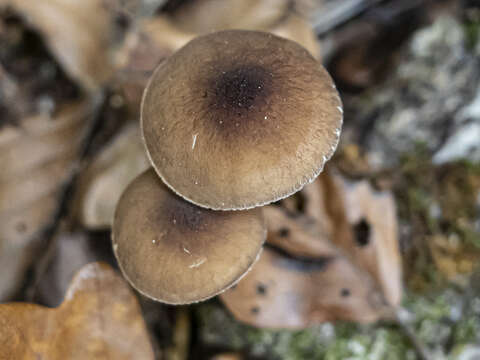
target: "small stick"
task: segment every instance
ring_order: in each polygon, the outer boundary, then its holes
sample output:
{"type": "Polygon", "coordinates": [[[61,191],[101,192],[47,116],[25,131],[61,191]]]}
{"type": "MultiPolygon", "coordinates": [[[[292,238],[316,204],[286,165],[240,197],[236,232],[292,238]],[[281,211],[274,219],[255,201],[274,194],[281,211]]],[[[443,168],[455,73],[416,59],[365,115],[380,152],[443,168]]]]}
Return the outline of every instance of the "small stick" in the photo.
{"type": "Polygon", "coordinates": [[[403,334],[407,337],[420,360],[434,360],[433,356],[430,352],[428,348],[418,337],[415,333],[413,329],[399,316],[399,312],[402,308],[398,309],[391,309],[393,316],[392,320],[401,330],[403,334]]]}

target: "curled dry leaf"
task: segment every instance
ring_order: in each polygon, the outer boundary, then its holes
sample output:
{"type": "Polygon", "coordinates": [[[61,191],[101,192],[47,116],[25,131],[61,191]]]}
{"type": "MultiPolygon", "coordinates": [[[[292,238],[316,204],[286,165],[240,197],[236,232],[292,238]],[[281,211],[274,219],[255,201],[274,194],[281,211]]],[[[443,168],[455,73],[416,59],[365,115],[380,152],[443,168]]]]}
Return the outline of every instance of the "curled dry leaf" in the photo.
{"type": "Polygon", "coordinates": [[[116,52],[115,61],[117,70],[116,79],[123,91],[132,108],[139,109],[142,94],[154,69],[162,61],[193,38],[196,34],[184,32],[173,25],[168,17],[164,16],[158,16],[153,18],[147,18],[139,21],[136,27],[128,33],[121,49],[116,52]]]}
{"type": "Polygon", "coordinates": [[[351,182],[327,169],[315,182],[306,186],[303,191],[305,198],[305,214],[313,218],[335,246],[339,247],[357,266],[368,271],[382,289],[386,298],[391,305],[396,306],[400,304],[402,293],[402,275],[401,260],[398,237],[395,202],[392,194],[387,191],[377,191],[366,181],[351,182]]]}
{"type": "Polygon", "coordinates": [[[283,21],[268,29],[268,31],[276,35],[298,42],[310,52],[315,58],[320,59],[321,57],[320,48],[320,44],[312,27],[312,25],[303,18],[293,13],[287,15],[283,21]]]}
{"type": "Polygon", "coordinates": [[[172,14],[172,18],[177,26],[184,31],[195,33],[203,33],[227,29],[252,29],[265,30],[279,23],[289,10],[289,0],[248,0],[244,1],[230,0],[199,0],[188,2],[179,8],[172,14]]]}
{"type": "Polygon", "coordinates": [[[153,359],[154,357],[146,329],[137,300],[123,280],[109,266],[99,263],[92,263],[82,268],[74,278],[66,294],[64,302],[57,308],[51,309],[33,304],[15,303],[0,305],[0,359],[36,359],[43,358],[52,360],[75,359],[153,359]]]}
{"type": "Polygon", "coordinates": [[[256,265],[235,288],[221,295],[221,299],[238,319],[254,326],[280,328],[301,328],[317,322],[343,320],[370,322],[391,314],[391,307],[399,304],[402,292],[400,255],[398,247],[395,208],[392,196],[386,192],[375,192],[367,182],[349,183],[337,175],[326,172],[313,183],[304,188],[304,214],[294,213],[278,206],[266,206],[264,212],[268,229],[267,247],[256,265]]]}
{"type": "Polygon", "coordinates": [[[239,283],[237,287],[222,294],[221,298],[236,318],[253,326],[273,328],[303,328],[315,323],[338,320],[347,320],[363,322],[368,322],[377,320],[385,309],[382,302],[382,297],[376,290],[370,279],[360,272],[345,258],[340,255],[296,259],[275,248],[267,247],[253,269],[239,283]]]}
{"type": "Polygon", "coordinates": [[[100,0],[84,0],[80,1],[62,0],[37,1],[25,0],[0,0],[0,6],[10,6],[21,16],[25,18],[35,29],[41,33],[50,50],[56,57],[66,72],[75,79],[87,89],[95,89],[109,79],[112,71],[112,54],[115,36],[114,20],[100,0]]]}
{"type": "Polygon", "coordinates": [[[63,105],[55,116],[41,115],[27,117],[18,120],[18,126],[8,126],[0,129],[0,167],[2,171],[0,175],[0,226],[2,230],[0,237],[0,263],[3,268],[8,268],[7,276],[0,277],[0,298],[7,298],[18,284],[28,260],[27,252],[35,235],[51,221],[57,205],[59,190],[68,176],[73,161],[77,154],[90,117],[96,105],[96,99],[88,99],[63,105]]]}
{"type": "Polygon", "coordinates": [[[398,239],[398,229],[394,197],[389,191],[375,191],[367,181],[351,182],[337,175],[333,176],[339,192],[343,199],[346,218],[353,232],[353,237],[335,236],[335,243],[356,260],[359,266],[367,270],[380,285],[389,303],[395,306],[399,305],[402,295],[402,275],[401,258],[398,239]]]}
{"type": "Polygon", "coordinates": [[[138,124],[128,124],[99,154],[80,177],[77,190],[76,203],[77,218],[86,228],[94,229],[109,228],[112,224],[113,216],[117,202],[128,184],[148,167],[148,163],[143,146],[140,140],[138,124]]]}
{"type": "Polygon", "coordinates": [[[318,225],[313,219],[302,215],[294,214],[276,206],[267,206],[262,209],[267,222],[268,230],[268,242],[273,245],[280,247],[293,255],[298,257],[333,256],[336,254],[336,249],[328,240],[328,236],[318,225]]]}
{"type": "Polygon", "coordinates": [[[54,248],[51,248],[51,261],[48,265],[47,269],[39,279],[38,284],[35,289],[35,299],[47,306],[52,307],[56,307],[60,305],[67,290],[75,274],[84,266],[90,263],[102,261],[111,264],[115,263],[111,249],[109,238],[109,234],[105,232],[88,232],[81,231],[77,232],[60,232],[53,242],[54,248]]]}

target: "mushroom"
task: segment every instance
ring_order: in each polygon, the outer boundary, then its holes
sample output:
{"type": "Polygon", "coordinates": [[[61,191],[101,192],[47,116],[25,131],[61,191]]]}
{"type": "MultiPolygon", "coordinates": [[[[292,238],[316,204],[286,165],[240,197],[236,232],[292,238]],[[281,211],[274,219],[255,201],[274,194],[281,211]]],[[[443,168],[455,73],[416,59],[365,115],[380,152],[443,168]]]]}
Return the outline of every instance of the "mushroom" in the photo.
{"type": "Polygon", "coordinates": [[[171,304],[185,304],[207,299],[225,290],[236,283],[249,269],[257,259],[266,236],[264,220],[260,209],[238,212],[218,212],[198,207],[177,196],[167,189],[151,168],[134,180],[125,191],[118,204],[114,218],[112,237],[114,252],[124,276],[142,294],[155,300],[171,304]]]}
{"type": "Polygon", "coordinates": [[[305,49],[296,43],[267,33],[251,31],[229,30],[197,37],[158,66],[144,93],[141,111],[142,132],[148,156],[156,171],[165,183],[180,196],[199,206],[219,210],[242,210],[264,205],[291,195],[313,180],[322,170],[325,163],[332,155],[337,146],[342,122],[342,110],[340,98],[328,73],[305,49]]]}

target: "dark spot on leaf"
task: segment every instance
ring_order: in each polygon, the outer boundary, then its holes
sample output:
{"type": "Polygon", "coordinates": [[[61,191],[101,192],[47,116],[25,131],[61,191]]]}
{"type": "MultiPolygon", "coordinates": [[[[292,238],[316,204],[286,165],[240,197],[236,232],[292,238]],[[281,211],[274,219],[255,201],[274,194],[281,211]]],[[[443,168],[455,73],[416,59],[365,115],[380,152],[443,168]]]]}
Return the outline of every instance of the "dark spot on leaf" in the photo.
{"type": "Polygon", "coordinates": [[[341,290],[341,296],[343,297],[347,297],[351,295],[351,293],[349,289],[345,288],[344,288],[342,289],[341,290]]]}
{"type": "Polygon", "coordinates": [[[21,222],[17,223],[16,227],[16,231],[19,233],[24,233],[27,229],[27,227],[25,223],[24,222],[21,222]]]}
{"type": "Polygon", "coordinates": [[[257,293],[260,295],[265,295],[267,291],[267,289],[266,285],[265,285],[261,283],[260,282],[257,286],[257,293]]]}
{"type": "Polygon", "coordinates": [[[288,237],[290,233],[290,230],[287,228],[282,228],[278,231],[278,235],[281,237],[288,237]]]}
{"type": "Polygon", "coordinates": [[[358,223],[354,225],[353,229],[356,243],[360,246],[363,247],[368,245],[370,241],[370,226],[367,221],[363,217],[358,223]]]}

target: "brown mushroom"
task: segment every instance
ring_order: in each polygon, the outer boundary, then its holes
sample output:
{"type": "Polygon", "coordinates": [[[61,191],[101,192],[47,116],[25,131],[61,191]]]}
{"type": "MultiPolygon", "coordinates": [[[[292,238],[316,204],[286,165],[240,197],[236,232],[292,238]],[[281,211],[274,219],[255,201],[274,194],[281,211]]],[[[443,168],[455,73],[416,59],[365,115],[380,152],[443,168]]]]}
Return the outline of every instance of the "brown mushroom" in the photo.
{"type": "Polygon", "coordinates": [[[322,66],[302,47],[295,42],[262,32],[231,30],[198,37],[187,44],[157,68],[144,93],[141,112],[141,125],[147,153],[155,169],[164,182],[180,196],[199,206],[219,210],[239,210],[264,205],[289,196],[314,179],[321,171],[325,163],[332,155],[338,142],[342,120],[341,102],[332,80],[322,66]]]}
{"type": "Polygon", "coordinates": [[[259,209],[241,212],[218,212],[198,207],[177,196],[167,189],[151,168],[139,176],[131,183],[119,201],[114,219],[112,239],[114,251],[119,264],[125,276],[139,292],[155,300],[172,304],[182,304],[204,300],[221,292],[234,284],[248,271],[259,255],[266,233],[263,217],[259,209]]]}

